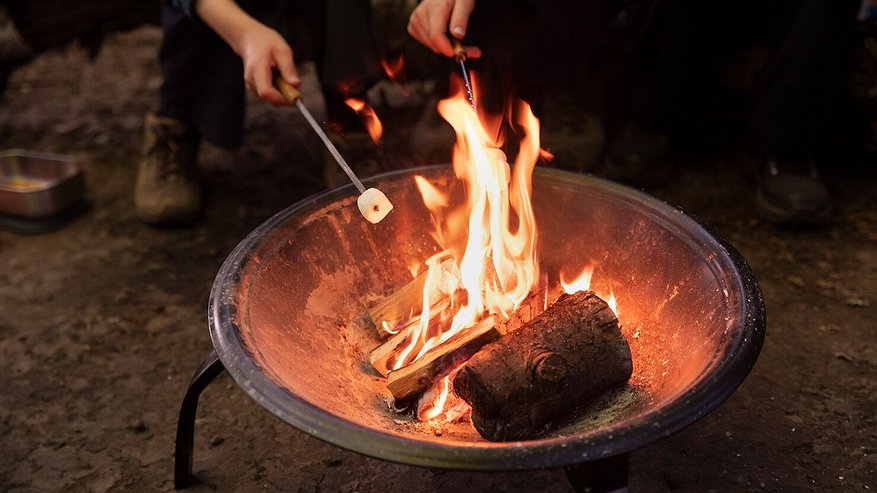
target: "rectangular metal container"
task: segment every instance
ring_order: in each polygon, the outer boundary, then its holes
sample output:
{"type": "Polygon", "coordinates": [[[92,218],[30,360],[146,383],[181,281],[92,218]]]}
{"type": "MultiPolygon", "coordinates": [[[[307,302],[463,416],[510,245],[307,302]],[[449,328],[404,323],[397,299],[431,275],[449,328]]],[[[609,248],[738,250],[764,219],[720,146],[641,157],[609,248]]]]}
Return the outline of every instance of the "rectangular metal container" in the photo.
{"type": "Polygon", "coordinates": [[[84,194],[84,178],[82,170],[72,156],[16,149],[0,151],[0,213],[27,218],[42,218],[54,215],[82,201],[84,194]]]}

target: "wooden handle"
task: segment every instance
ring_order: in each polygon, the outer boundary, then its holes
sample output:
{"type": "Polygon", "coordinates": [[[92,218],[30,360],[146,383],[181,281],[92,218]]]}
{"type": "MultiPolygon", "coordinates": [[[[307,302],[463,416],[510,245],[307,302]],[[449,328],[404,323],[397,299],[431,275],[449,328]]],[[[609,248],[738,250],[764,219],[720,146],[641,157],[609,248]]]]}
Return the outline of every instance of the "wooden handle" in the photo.
{"type": "Polygon", "coordinates": [[[301,93],[298,88],[295,87],[284,80],[280,73],[275,71],[273,79],[273,83],[289,104],[293,104],[302,97],[301,93]]]}
{"type": "Polygon", "coordinates": [[[456,61],[467,61],[467,53],[465,49],[460,41],[455,41],[453,45],[453,49],[454,55],[456,61]]]}

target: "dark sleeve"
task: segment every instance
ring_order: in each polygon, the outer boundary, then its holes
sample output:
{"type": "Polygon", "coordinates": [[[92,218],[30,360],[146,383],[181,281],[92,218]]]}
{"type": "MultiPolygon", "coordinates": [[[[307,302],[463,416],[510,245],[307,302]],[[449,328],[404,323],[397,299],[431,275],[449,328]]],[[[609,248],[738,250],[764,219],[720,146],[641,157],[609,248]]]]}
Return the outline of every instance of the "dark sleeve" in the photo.
{"type": "Polygon", "coordinates": [[[175,7],[182,10],[188,17],[193,18],[195,14],[194,13],[193,8],[195,0],[170,0],[170,4],[175,7]]]}

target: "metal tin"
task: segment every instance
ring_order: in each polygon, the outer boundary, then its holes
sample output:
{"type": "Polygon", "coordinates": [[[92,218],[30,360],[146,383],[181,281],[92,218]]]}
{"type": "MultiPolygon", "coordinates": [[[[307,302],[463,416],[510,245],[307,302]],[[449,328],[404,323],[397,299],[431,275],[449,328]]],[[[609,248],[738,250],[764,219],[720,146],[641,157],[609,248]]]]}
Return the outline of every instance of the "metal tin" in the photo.
{"type": "Polygon", "coordinates": [[[19,217],[35,219],[51,216],[67,209],[82,201],[84,193],[84,175],[73,156],[39,152],[19,149],[0,151],[0,213],[19,217]]]}

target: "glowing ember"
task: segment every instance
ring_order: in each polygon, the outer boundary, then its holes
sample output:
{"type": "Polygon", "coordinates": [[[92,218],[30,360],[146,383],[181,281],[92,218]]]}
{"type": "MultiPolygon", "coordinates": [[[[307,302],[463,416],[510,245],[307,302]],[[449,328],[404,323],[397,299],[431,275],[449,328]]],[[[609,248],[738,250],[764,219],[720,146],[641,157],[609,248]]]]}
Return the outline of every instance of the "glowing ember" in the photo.
{"type": "Polygon", "coordinates": [[[439,381],[437,392],[435,390],[426,392],[421,400],[421,404],[418,410],[418,418],[423,421],[431,420],[442,414],[449,397],[450,389],[451,375],[447,375],[439,381]]]}

